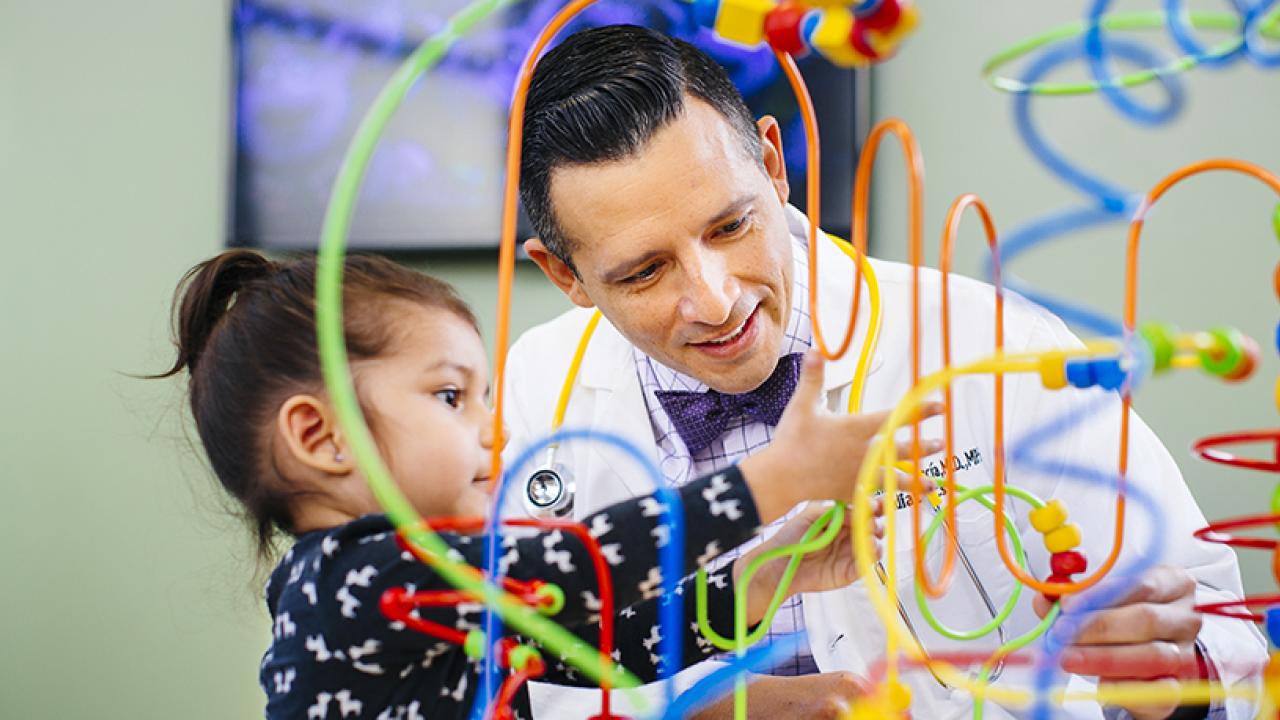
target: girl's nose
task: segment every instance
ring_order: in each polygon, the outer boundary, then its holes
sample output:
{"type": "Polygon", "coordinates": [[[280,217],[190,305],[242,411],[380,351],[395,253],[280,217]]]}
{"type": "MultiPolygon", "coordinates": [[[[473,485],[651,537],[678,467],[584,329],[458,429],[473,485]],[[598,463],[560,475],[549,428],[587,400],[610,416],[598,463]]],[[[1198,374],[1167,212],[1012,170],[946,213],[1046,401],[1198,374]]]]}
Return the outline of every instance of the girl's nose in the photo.
{"type": "Polygon", "coordinates": [[[503,423],[500,434],[495,435],[493,419],[491,414],[487,422],[484,423],[481,430],[481,443],[484,448],[489,449],[493,449],[495,442],[495,437],[497,437],[497,442],[500,450],[504,449],[509,439],[509,428],[503,423]]]}

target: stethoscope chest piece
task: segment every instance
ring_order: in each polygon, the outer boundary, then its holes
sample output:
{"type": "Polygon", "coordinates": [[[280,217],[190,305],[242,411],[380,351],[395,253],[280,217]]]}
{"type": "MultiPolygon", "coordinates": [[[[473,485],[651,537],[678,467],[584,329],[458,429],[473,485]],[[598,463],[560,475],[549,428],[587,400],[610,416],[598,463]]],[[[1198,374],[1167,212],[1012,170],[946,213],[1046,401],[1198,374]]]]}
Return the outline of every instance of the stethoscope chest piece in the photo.
{"type": "Polygon", "coordinates": [[[569,468],[555,461],[554,447],[549,450],[546,462],[535,470],[528,478],[523,499],[526,510],[535,517],[544,518],[555,518],[564,517],[572,513],[575,490],[574,480],[569,468]]]}

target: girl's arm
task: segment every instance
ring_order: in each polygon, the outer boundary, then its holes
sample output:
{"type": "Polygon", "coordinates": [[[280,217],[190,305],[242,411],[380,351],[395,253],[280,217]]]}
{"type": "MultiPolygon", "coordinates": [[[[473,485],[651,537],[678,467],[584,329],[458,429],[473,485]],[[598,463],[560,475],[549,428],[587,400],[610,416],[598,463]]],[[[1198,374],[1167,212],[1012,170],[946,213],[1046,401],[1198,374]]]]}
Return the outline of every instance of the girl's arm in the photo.
{"type": "MultiPolygon", "coordinates": [[[[400,587],[415,591],[452,590],[435,571],[398,547],[393,531],[385,531],[358,538],[334,538],[344,546],[342,569],[328,575],[334,581],[346,581],[332,596],[345,601],[343,614],[354,613],[364,617],[355,624],[366,630],[383,629],[374,636],[388,650],[396,647],[415,652],[435,640],[382,618],[378,605],[383,591],[400,587]]],[[[669,528],[660,521],[664,510],[656,496],[650,495],[623,502],[587,518],[583,524],[600,546],[612,579],[615,615],[627,607],[661,597],[663,584],[658,549],[666,544],[669,528]]],[[[522,536],[505,535],[499,549],[499,572],[517,580],[537,580],[559,586],[565,597],[564,609],[551,619],[564,626],[582,626],[600,612],[598,582],[589,548],[572,533],[552,529],[522,536]]],[[[761,523],[751,491],[736,466],[692,482],[676,490],[681,500],[685,534],[682,574],[688,574],[701,564],[750,538],[761,523]]],[[[463,632],[480,627],[483,607],[478,602],[417,609],[415,616],[463,632]]],[[[443,533],[439,536],[449,544],[451,559],[478,567],[483,564],[484,543],[481,537],[443,533]]],[[[732,602],[712,596],[711,607],[731,612],[732,602]]],[[[692,601],[692,586],[685,594],[692,601]]]]}

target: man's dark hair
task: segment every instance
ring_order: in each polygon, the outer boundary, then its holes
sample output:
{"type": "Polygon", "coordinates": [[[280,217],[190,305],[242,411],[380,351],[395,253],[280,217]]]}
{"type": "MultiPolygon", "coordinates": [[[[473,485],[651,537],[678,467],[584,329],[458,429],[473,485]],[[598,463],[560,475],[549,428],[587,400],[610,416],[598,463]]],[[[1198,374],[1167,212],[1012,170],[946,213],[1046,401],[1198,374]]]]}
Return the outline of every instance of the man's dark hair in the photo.
{"type": "Polygon", "coordinates": [[[751,156],[759,161],[763,154],[753,116],[722,67],[693,45],[635,25],[613,25],[582,31],[571,36],[542,59],[534,71],[525,112],[520,191],[534,229],[549,251],[572,268],[570,244],[558,227],[550,198],[550,178],[556,167],[582,165],[625,159],[640,151],[656,132],[683,114],[686,94],[709,104],[731,124],[751,156]]]}

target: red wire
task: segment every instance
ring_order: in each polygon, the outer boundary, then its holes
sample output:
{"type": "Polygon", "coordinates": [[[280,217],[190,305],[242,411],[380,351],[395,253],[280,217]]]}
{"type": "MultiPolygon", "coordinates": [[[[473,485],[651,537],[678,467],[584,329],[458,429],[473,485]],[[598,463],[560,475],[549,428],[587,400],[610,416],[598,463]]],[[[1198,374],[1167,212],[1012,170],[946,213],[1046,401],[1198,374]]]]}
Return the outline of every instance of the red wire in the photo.
{"type": "Polygon", "coordinates": [[[1228,466],[1276,473],[1280,473],[1280,429],[1267,430],[1245,431],[1209,436],[1196,441],[1191,450],[1205,460],[1228,466]],[[1261,442],[1270,441],[1274,446],[1275,459],[1270,461],[1239,457],[1217,449],[1221,446],[1242,443],[1261,442]]]}
{"type": "Polygon", "coordinates": [[[1198,612],[1229,618],[1247,620],[1260,623],[1265,621],[1265,616],[1257,613],[1245,612],[1231,612],[1232,609],[1264,605],[1270,606],[1280,604],[1280,594],[1247,597],[1239,600],[1211,603],[1196,605],[1194,609],[1198,612]]]}
{"type": "MultiPolygon", "coordinates": [[[[600,649],[602,661],[612,663],[614,636],[614,596],[608,564],[598,542],[581,523],[570,520],[544,519],[515,519],[502,522],[504,526],[559,530],[571,533],[582,542],[591,558],[596,575],[601,604],[600,621],[600,649]]],[[[477,532],[484,528],[486,519],[482,517],[440,517],[423,520],[423,524],[438,532],[477,532]]],[[[550,601],[549,597],[538,594],[538,589],[546,583],[539,581],[524,581],[503,577],[502,584],[505,590],[517,596],[528,605],[535,607],[550,601]]],[[[402,616],[392,617],[421,632],[444,639],[447,632],[460,639],[450,639],[462,646],[466,635],[429,621],[411,618],[405,610],[402,616]]],[[[396,533],[399,544],[429,566],[433,566],[439,561],[436,557],[411,542],[401,533],[396,533]]],[[[599,683],[602,693],[600,718],[611,718],[610,682],[606,679],[599,683]]],[[[468,593],[457,593],[456,602],[479,601],[477,597],[468,593]]],[[[416,593],[427,598],[429,603],[436,606],[449,603],[434,603],[437,593],[416,593]]],[[[479,569],[469,568],[470,572],[480,574],[479,569]]],[[[384,593],[384,603],[390,592],[384,593]]],[[[384,615],[391,616],[384,607],[384,615]]]]}
{"type": "Polygon", "coordinates": [[[1280,546],[1280,541],[1272,539],[1254,538],[1237,538],[1224,531],[1277,524],[1280,520],[1280,514],[1263,514],[1217,521],[1197,530],[1192,534],[1199,540],[1236,547],[1243,547],[1256,549],[1273,550],[1280,546]]]}

